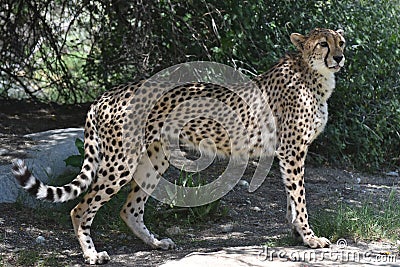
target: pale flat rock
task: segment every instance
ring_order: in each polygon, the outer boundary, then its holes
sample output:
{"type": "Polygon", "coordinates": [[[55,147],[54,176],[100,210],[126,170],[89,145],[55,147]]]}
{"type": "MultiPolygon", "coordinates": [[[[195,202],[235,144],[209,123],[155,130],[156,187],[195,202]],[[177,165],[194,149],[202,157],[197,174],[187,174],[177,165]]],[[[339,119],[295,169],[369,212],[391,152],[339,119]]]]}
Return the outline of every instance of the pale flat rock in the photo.
{"type": "MultiPolygon", "coordinates": [[[[83,129],[77,128],[69,128],[67,129],[60,129],[30,134],[23,136],[35,140],[35,145],[34,145],[26,151],[26,157],[24,159],[28,167],[34,174],[39,179],[46,183],[58,176],[64,173],[76,170],[75,168],[67,167],[66,166],[64,161],[68,156],[78,154],[78,150],[75,146],[75,141],[77,137],[83,139],[83,129]]],[[[26,192],[23,192],[17,184],[13,175],[11,172],[11,162],[10,164],[0,166],[0,203],[11,203],[15,202],[21,193],[24,199],[26,192]]]]}
{"type": "Polygon", "coordinates": [[[303,266],[400,266],[400,257],[394,253],[390,253],[385,250],[372,250],[369,248],[364,248],[349,246],[344,248],[333,244],[332,248],[316,249],[311,249],[304,247],[282,247],[270,248],[259,246],[242,247],[226,248],[216,252],[197,253],[197,252],[189,254],[182,259],[169,261],[159,267],[212,267],[216,266],[221,267],[242,267],[246,266],[263,267],[270,267],[275,266],[290,267],[294,266],[298,267],[303,266]]]}

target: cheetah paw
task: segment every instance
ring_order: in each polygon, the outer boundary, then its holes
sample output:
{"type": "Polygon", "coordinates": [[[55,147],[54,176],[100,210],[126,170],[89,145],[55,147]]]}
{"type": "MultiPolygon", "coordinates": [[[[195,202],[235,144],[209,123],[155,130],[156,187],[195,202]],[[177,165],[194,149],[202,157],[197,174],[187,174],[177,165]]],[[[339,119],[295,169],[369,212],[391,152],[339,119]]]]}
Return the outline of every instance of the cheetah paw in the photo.
{"type": "Polygon", "coordinates": [[[165,238],[167,239],[158,240],[153,243],[154,247],[160,249],[165,250],[174,249],[176,246],[174,242],[169,238],[165,238]]]}
{"type": "Polygon", "coordinates": [[[110,262],[110,258],[107,252],[105,251],[101,251],[103,252],[96,253],[91,255],[85,256],[85,263],[91,264],[92,265],[99,264],[103,264],[108,262],[109,260],[110,262]]]}
{"type": "Polygon", "coordinates": [[[305,245],[307,245],[311,248],[323,248],[328,247],[332,244],[331,243],[327,238],[323,237],[318,237],[314,236],[306,240],[304,240],[305,245]]]}

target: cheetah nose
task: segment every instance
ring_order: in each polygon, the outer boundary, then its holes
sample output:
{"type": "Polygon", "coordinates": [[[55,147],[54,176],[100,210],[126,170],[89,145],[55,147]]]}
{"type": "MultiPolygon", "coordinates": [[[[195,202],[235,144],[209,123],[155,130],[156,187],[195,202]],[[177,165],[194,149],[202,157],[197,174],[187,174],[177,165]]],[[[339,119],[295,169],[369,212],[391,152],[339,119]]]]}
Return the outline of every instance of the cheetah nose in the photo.
{"type": "Polygon", "coordinates": [[[333,56],[333,59],[338,63],[340,63],[343,58],[343,56],[333,56]]]}

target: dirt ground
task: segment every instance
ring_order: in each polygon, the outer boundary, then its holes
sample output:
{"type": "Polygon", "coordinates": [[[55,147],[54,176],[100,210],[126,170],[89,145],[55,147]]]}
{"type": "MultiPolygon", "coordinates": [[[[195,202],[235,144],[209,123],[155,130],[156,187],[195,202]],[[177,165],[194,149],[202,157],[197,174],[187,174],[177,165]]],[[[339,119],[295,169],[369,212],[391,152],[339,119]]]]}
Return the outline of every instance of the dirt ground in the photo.
{"type": "MultiPolygon", "coordinates": [[[[222,199],[221,205],[227,214],[196,223],[186,224],[172,218],[161,225],[161,229],[150,223],[151,230],[163,237],[167,236],[173,239],[177,245],[177,249],[170,251],[152,250],[130,233],[117,231],[112,227],[103,226],[94,228],[93,233],[94,241],[99,251],[107,250],[113,261],[105,266],[156,266],[173,259],[179,259],[192,252],[213,252],[227,247],[260,246],[288,235],[289,230],[285,220],[286,198],[277,168],[273,168],[264,184],[255,193],[249,193],[245,186],[238,185],[222,199]]],[[[79,245],[73,233],[72,225],[62,220],[65,216],[55,212],[53,216],[44,216],[37,210],[14,204],[4,204],[0,205],[0,266],[21,266],[21,255],[26,255],[25,251],[29,251],[28,258],[36,257],[43,260],[34,266],[84,266],[79,245]]],[[[386,200],[393,187],[399,192],[399,177],[389,176],[382,174],[368,175],[346,170],[317,166],[306,165],[306,175],[307,203],[311,218],[317,220],[323,210],[335,211],[340,203],[356,205],[367,200],[377,202],[386,200]]],[[[4,101],[0,101],[0,164],[4,164],[14,158],[22,156],[25,148],[29,146],[31,141],[23,137],[24,134],[58,128],[79,127],[83,125],[88,105],[73,106],[67,107],[63,106],[4,101]]],[[[245,181],[251,178],[252,166],[244,176],[245,181]]],[[[201,175],[210,175],[216,170],[213,169],[201,175]]],[[[115,217],[115,221],[121,220],[115,217]]]]}

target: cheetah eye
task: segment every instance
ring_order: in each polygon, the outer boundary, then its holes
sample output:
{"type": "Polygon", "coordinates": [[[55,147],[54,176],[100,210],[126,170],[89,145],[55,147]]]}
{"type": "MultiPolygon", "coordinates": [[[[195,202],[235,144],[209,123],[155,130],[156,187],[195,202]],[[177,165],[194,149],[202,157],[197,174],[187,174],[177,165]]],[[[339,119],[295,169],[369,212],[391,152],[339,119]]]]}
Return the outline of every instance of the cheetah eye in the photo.
{"type": "Polygon", "coordinates": [[[328,43],[326,42],[321,42],[318,44],[322,47],[328,47],[328,43]]]}
{"type": "Polygon", "coordinates": [[[341,47],[345,44],[344,41],[340,41],[339,44],[340,48],[341,47]]]}

